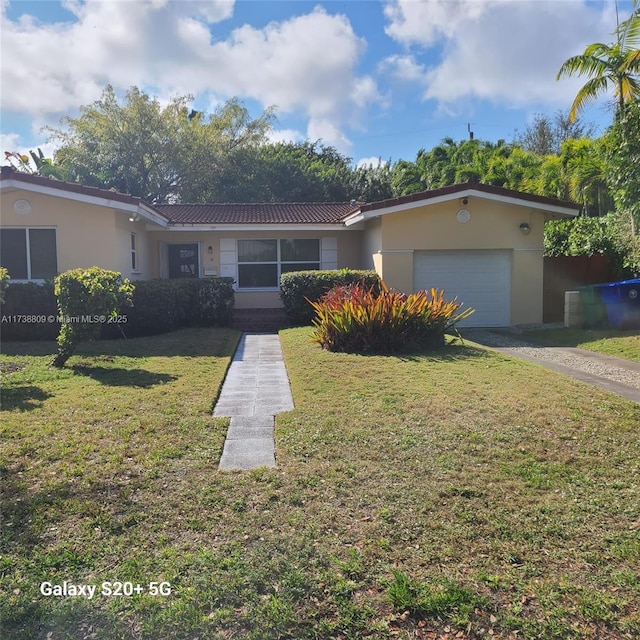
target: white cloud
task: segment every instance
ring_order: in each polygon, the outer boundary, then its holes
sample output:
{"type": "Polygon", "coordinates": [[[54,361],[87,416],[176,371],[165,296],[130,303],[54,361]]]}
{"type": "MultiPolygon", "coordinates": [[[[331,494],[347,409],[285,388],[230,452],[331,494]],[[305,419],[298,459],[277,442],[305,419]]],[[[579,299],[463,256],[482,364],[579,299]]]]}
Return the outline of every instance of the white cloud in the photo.
{"type": "Polygon", "coordinates": [[[303,133],[294,129],[281,129],[270,131],[267,136],[270,142],[277,143],[286,143],[293,142],[295,143],[304,141],[306,137],[303,133]]]}
{"type": "Polygon", "coordinates": [[[519,0],[461,0],[446,2],[433,1],[392,0],[385,7],[385,14],[389,22],[385,32],[398,42],[413,49],[413,54],[389,57],[382,69],[394,74],[396,78],[417,82],[424,98],[437,100],[448,111],[452,105],[480,99],[510,107],[521,107],[533,103],[567,107],[584,80],[574,79],[557,82],[555,76],[562,63],[569,57],[581,52],[588,43],[607,39],[615,24],[610,7],[595,7],[582,1],[575,2],[519,0]],[[428,63],[422,63],[422,55],[428,50],[431,56],[428,63]]]}
{"type": "Polygon", "coordinates": [[[237,28],[224,40],[215,39],[215,24],[232,15],[234,2],[227,0],[196,1],[144,0],[117,1],[90,0],[65,0],[64,7],[70,12],[68,20],[46,25],[26,15],[12,22],[2,10],[1,70],[3,81],[1,103],[3,110],[47,118],[76,112],[78,107],[96,100],[108,82],[119,92],[134,85],[161,96],[192,94],[198,96],[206,95],[214,102],[233,96],[256,100],[264,106],[276,105],[282,113],[301,111],[308,119],[310,131],[321,131],[328,144],[348,144],[340,129],[345,125],[360,121],[363,111],[381,98],[373,77],[357,74],[357,65],[366,47],[365,41],[355,34],[349,20],[342,14],[332,15],[320,7],[307,14],[271,23],[260,29],[246,24],[237,28]]]}
{"type": "Polygon", "coordinates": [[[496,4],[495,0],[449,0],[445,1],[437,0],[392,0],[385,5],[384,14],[390,22],[384,31],[392,38],[406,45],[415,44],[430,46],[443,36],[452,38],[460,26],[466,22],[477,20],[491,4],[496,4]]]}
{"type": "Polygon", "coordinates": [[[357,168],[365,167],[369,167],[376,168],[380,166],[384,166],[388,164],[388,161],[384,161],[379,157],[372,156],[374,157],[367,157],[359,159],[356,164],[357,168]]]}
{"type": "Polygon", "coordinates": [[[378,68],[382,73],[386,73],[403,82],[408,82],[424,84],[425,80],[426,69],[424,65],[418,63],[413,55],[393,55],[386,58],[379,63],[378,68]]]}
{"type": "Polygon", "coordinates": [[[324,145],[334,146],[340,152],[344,154],[348,154],[352,146],[351,142],[340,129],[336,126],[332,120],[323,118],[311,118],[307,130],[307,138],[314,142],[320,139],[324,145]]]}
{"type": "Polygon", "coordinates": [[[0,150],[3,158],[5,152],[11,152],[18,151],[20,147],[22,138],[18,133],[0,133],[0,150]]]}

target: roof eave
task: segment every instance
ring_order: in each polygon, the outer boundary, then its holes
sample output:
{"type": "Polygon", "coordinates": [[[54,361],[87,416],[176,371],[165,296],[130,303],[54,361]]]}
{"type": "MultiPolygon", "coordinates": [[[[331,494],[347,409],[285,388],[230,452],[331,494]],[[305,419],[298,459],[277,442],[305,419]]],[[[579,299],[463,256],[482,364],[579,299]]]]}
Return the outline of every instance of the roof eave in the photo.
{"type": "Polygon", "coordinates": [[[59,188],[53,180],[51,185],[43,185],[9,178],[0,181],[0,192],[5,191],[20,190],[84,203],[108,208],[131,215],[138,215],[142,218],[164,227],[168,227],[168,219],[142,200],[131,197],[131,201],[124,201],[120,199],[94,195],[59,188]]]}
{"type": "Polygon", "coordinates": [[[437,204],[467,197],[475,197],[523,207],[537,209],[546,213],[570,217],[574,217],[579,214],[580,206],[558,201],[558,204],[514,196],[494,193],[469,187],[457,191],[431,197],[427,197],[384,207],[379,207],[368,210],[356,212],[345,218],[345,225],[349,226],[353,224],[375,218],[380,216],[437,204]]]}
{"type": "Polygon", "coordinates": [[[334,231],[345,230],[345,225],[341,222],[335,223],[245,223],[223,224],[191,223],[171,223],[168,228],[172,230],[184,232],[195,231],[223,231],[225,232],[254,231],[334,231]]]}

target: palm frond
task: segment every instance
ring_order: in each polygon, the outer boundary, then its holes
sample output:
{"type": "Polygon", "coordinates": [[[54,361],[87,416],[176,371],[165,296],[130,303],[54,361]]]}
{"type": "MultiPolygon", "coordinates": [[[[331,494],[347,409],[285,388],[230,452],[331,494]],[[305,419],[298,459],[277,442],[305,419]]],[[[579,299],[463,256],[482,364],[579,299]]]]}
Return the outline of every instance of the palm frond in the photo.
{"type": "Polygon", "coordinates": [[[632,74],[640,74],[640,49],[636,49],[630,51],[626,56],[623,62],[619,67],[621,72],[632,74]]]}
{"type": "Polygon", "coordinates": [[[607,90],[609,79],[603,76],[590,79],[578,92],[570,109],[569,118],[573,122],[577,116],[577,113],[582,110],[587,106],[595,102],[600,95],[607,90]]]}
{"type": "Polygon", "coordinates": [[[591,77],[609,72],[610,66],[608,61],[592,56],[582,54],[570,58],[564,62],[557,74],[556,81],[567,76],[571,76],[575,74],[591,77]]]}
{"type": "Polygon", "coordinates": [[[615,32],[617,36],[618,42],[622,48],[635,45],[633,44],[640,44],[640,5],[638,2],[634,2],[634,9],[629,18],[621,23],[618,27],[615,32]]]}
{"type": "Polygon", "coordinates": [[[626,104],[634,100],[640,99],[640,81],[634,78],[628,76],[623,78],[622,77],[618,90],[621,94],[622,101],[626,104]]]}

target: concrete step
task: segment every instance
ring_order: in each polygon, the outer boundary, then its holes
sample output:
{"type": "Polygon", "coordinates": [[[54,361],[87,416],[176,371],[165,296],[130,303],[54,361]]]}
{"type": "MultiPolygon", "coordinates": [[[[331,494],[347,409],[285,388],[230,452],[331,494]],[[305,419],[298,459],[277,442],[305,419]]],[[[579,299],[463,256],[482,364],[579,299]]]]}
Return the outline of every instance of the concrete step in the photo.
{"type": "Polygon", "coordinates": [[[289,322],[283,308],[270,309],[234,309],[231,324],[231,326],[242,331],[267,332],[276,331],[289,326],[289,322]]]}

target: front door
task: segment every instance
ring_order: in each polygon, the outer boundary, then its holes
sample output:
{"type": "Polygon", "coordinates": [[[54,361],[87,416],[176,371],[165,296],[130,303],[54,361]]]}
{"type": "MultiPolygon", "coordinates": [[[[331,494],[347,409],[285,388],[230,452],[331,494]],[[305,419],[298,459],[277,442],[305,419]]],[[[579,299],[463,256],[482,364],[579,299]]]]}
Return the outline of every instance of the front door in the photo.
{"type": "Polygon", "coordinates": [[[169,279],[181,278],[198,277],[199,273],[198,262],[198,244],[172,244],[168,246],[169,279]]]}

